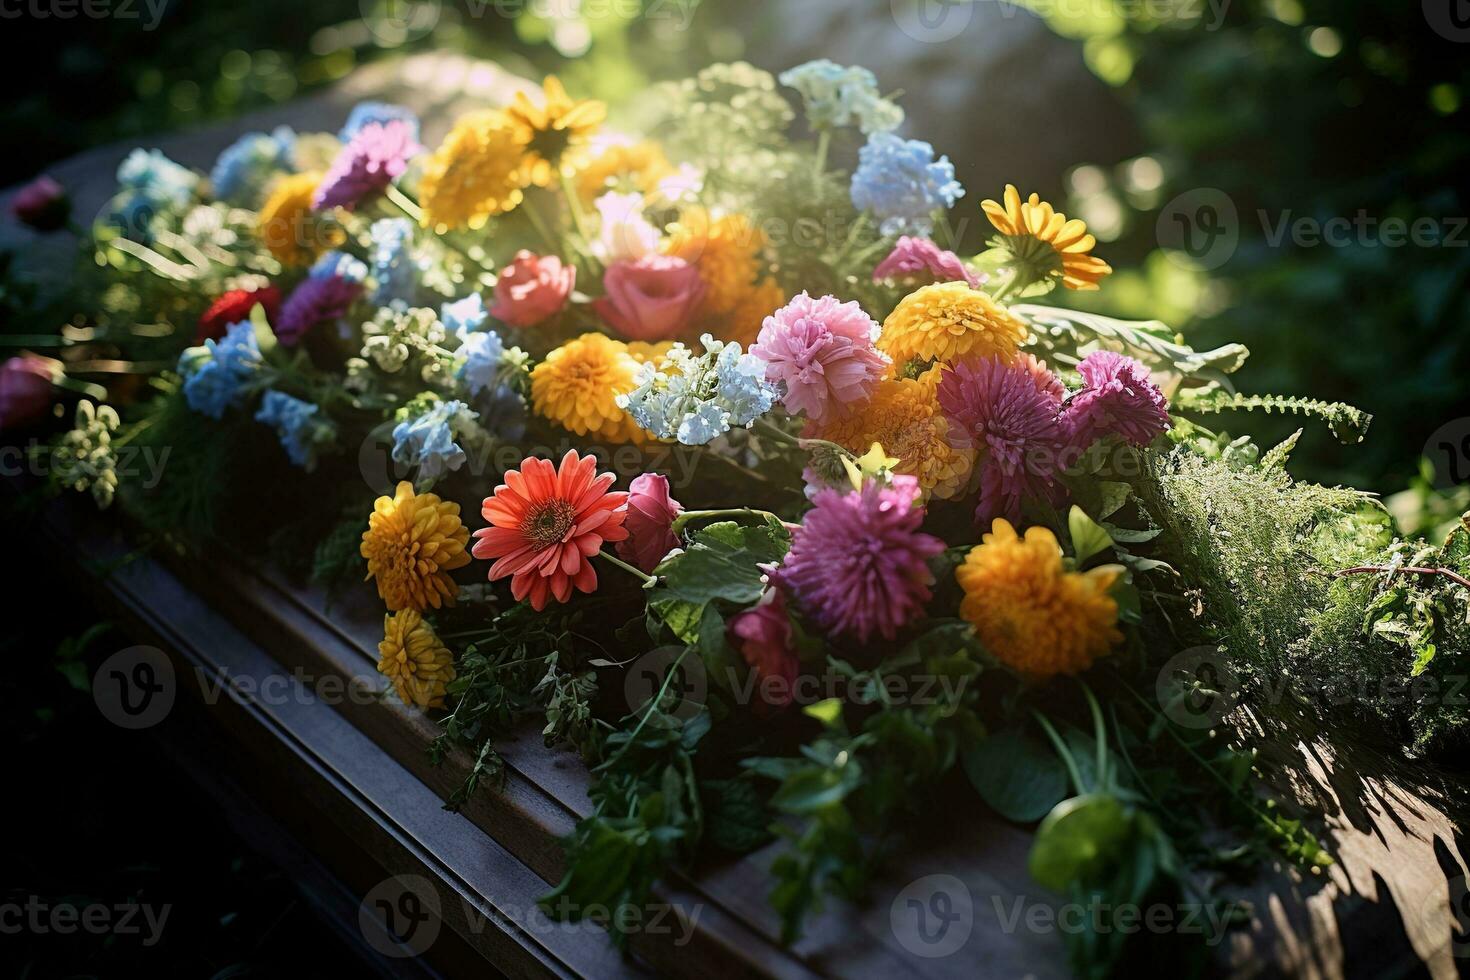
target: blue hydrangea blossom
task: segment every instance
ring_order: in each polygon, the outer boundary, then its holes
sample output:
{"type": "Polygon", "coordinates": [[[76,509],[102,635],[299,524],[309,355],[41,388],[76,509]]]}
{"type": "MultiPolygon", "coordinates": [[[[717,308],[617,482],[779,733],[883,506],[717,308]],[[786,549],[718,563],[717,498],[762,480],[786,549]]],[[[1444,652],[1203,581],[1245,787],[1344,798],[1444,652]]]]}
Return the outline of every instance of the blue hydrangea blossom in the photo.
{"type": "Polygon", "coordinates": [[[375,287],[370,299],[380,307],[396,300],[411,303],[418,285],[418,271],[412,253],[414,226],[407,218],[386,218],[373,222],[369,231],[371,242],[370,264],[375,287]]]}
{"type": "Polygon", "coordinates": [[[220,153],[209,175],[215,197],[237,206],[254,207],[259,203],[270,180],[279,173],[294,171],[292,156],[296,140],[296,133],[289,126],[279,126],[272,133],[254,132],[243,135],[220,153]]]}
{"type": "Polygon", "coordinates": [[[219,420],[227,409],[242,402],[246,393],[246,384],[260,371],[262,359],[252,324],[247,320],[228,327],[225,336],[219,340],[207,339],[203,346],[190,348],[181,353],[178,370],[184,378],[184,394],[190,409],[219,420]]]}
{"type": "Polygon", "coordinates": [[[323,254],[313,265],[309,271],[308,278],[315,279],[341,278],[353,283],[363,283],[370,274],[367,265],[355,257],[340,251],[332,250],[323,254]]]}
{"type": "Polygon", "coordinates": [[[889,133],[871,135],[860,151],[859,165],[851,180],[851,200],[857,210],[871,213],[879,221],[882,234],[930,237],[932,232],[934,212],[952,207],[965,191],[955,177],[954,167],[945,155],[935,159],[932,145],[923,141],[902,139],[889,133]]]}
{"type": "Polygon", "coordinates": [[[765,364],[758,357],[744,352],[738,343],[724,343],[705,333],[701,340],[707,352],[697,357],[681,344],[675,344],[660,364],[643,363],[635,374],[636,387],[616,402],[630,414],[636,423],[659,439],[676,439],[685,445],[704,445],[736,426],[747,427],[768,411],[780,396],[780,387],[765,380],[765,364]]]}
{"type": "Polygon", "coordinates": [[[456,440],[456,426],[466,426],[478,419],[478,414],[470,409],[460,400],[437,402],[427,411],[417,416],[400,422],[393,430],[394,446],[392,452],[393,460],[405,466],[417,468],[420,481],[431,482],[463,465],[468,456],[456,440]]]}
{"type": "Polygon", "coordinates": [[[335,424],[329,419],[319,417],[319,406],[275,390],[267,390],[264,395],[254,420],[274,427],[288,457],[293,464],[309,471],[316,467],[319,449],[334,441],[337,433],[335,424]]]}

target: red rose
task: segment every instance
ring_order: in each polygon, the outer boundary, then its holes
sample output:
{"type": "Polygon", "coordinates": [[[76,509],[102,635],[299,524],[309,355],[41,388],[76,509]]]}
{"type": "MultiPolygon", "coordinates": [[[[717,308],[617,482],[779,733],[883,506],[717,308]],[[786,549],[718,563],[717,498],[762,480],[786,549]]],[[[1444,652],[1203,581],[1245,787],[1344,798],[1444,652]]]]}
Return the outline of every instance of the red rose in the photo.
{"type": "Polygon", "coordinates": [[[195,344],[202,344],[205,339],[218,339],[224,336],[227,326],[248,320],[252,309],[258,304],[264,308],[268,322],[273,322],[277,314],[281,298],[279,290],[274,285],[251,290],[240,289],[228,291],[217,299],[199,318],[195,344]]]}

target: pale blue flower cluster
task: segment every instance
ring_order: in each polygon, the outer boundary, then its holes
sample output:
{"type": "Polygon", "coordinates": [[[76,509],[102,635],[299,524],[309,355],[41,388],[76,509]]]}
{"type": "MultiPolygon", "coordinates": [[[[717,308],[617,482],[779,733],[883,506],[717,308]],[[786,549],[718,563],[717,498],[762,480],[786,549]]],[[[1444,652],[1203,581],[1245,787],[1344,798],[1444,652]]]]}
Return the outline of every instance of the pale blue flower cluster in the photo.
{"type": "Polygon", "coordinates": [[[404,106],[374,101],[365,101],[354,106],[338,136],[339,140],[345,145],[365,126],[371,123],[383,124],[393,120],[400,120],[407,123],[412,133],[413,141],[417,143],[419,135],[419,120],[413,111],[404,106]]]}
{"type": "Polygon", "coordinates": [[[332,250],[323,254],[313,265],[309,271],[308,279],[326,279],[335,277],[356,283],[362,283],[367,277],[369,271],[366,264],[352,255],[336,250],[332,250]]]}
{"type": "Polygon", "coordinates": [[[420,481],[433,481],[450,471],[457,470],[468,459],[465,451],[456,441],[456,427],[473,423],[479,416],[461,401],[438,401],[428,411],[399,423],[393,430],[394,445],[391,456],[396,462],[409,467],[417,467],[420,481]]]}
{"type": "Polygon", "coordinates": [[[220,153],[209,175],[215,197],[235,205],[245,207],[258,207],[268,182],[279,173],[293,171],[292,156],[296,141],[296,133],[289,126],[280,126],[270,133],[254,132],[245,134],[220,153]]]}
{"type": "Polygon", "coordinates": [[[418,286],[418,271],[412,253],[414,226],[407,218],[386,218],[375,221],[370,227],[371,249],[370,253],[371,271],[376,284],[370,299],[381,307],[395,300],[411,302],[418,286]]]}
{"type": "Polygon", "coordinates": [[[228,408],[243,401],[245,393],[244,385],[260,370],[262,360],[252,324],[247,320],[228,327],[225,335],[221,340],[207,339],[203,346],[190,348],[181,353],[177,371],[184,377],[184,395],[191,409],[219,420],[228,408]]]}
{"type": "Polygon", "coordinates": [[[843,67],[825,59],[817,59],[789,69],[778,76],[781,83],[794,89],[801,95],[809,124],[816,130],[852,125],[855,120],[864,134],[891,132],[902,124],[905,115],[901,107],[880,95],[877,79],[871,71],[860,66],[843,67]]]}
{"type": "Polygon", "coordinates": [[[440,320],[449,332],[462,335],[476,330],[488,319],[488,312],[485,308],[483,299],[479,293],[473,293],[460,300],[442,304],[440,310],[440,320]]]}
{"type": "Polygon", "coordinates": [[[499,335],[493,330],[469,332],[462,329],[457,333],[462,343],[456,352],[456,377],[465,384],[471,396],[476,396],[497,382],[504,353],[504,345],[499,335]]]}
{"type": "Polygon", "coordinates": [[[331,420],[320,416],[318,406],[275,390],[268,390],[264,394],[260,408],[255,415],[255,420],[274,427],[288,457],[293,464],[309,471],[314,469],[317,463],[319,450],[335,440],[338,430],[331,420]]]}
{"type": "Polygon", "coordinates": [[[933,230],[933,215],[936,210],[949,209],[965,192],[955,177],[954,167],[945,155],[935,160],[932,144],[917,140],[905,140],[888,133],[878,133],[871,136],[860,152],[859,165],[851,179],[851,200],[856,209],[870,213],[879,220],[882,234],[929,237],[933,230]]]}
{"type": "Polygon", "coordinates": [[[199,182],[197,174],[167,158],[161,151],[136,148],[120,164],[117,173],[119,193],[115,199],[110,218],[129,239],[145,243],[151,240],[150,226],[154,217],[165,211],[182,209],[192,200],[199,182]]]}
{"type": "Polygon", "coordinates": [[[707,352],[697,357],[681,344],[675,344],[660,364],[642,363],[635,376],[636,387],[625,395],[619,395],[616,403],[627,411],[638,425],[659,439],[673,438],[686,445],[704,445],[736,426],[747,427],[772,407],[781,394],[778,386],[765,380],[765,363],[753,354],[743,353],[739,343],[723,343],[706,334],[700,338],[707,352]]]}

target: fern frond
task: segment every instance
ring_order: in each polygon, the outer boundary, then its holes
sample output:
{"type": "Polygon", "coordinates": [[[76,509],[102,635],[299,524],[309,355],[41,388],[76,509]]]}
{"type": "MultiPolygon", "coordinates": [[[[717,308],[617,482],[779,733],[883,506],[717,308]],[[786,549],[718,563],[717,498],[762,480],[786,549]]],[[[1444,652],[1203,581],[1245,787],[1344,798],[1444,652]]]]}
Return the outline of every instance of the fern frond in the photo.
{"type": "Polygon", "coordinates": [[[1308,415],[1324,420],[1338,439],[1345,444],[1361,442],[1366,435],[1373,416],[1347,404],[1290,396],[1264,395],[1248,395],[1228,392],[1215,388],[1201,389],[1185,389],[1175,395],[1173,406],[1176,410],[1210,413],[1239,410],[1244,411],[1257,410],[1308,415]]]}

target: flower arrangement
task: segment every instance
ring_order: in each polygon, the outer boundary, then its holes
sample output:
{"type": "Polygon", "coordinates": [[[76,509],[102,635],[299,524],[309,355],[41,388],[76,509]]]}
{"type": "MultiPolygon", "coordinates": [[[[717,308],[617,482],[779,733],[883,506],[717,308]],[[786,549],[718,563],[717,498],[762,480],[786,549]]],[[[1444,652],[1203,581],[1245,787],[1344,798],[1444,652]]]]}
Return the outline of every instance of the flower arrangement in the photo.
{"type": "MultiPolygon", "coordinates": [[[[1030,870],[1044,886],[1125,901],[1199,890],[1187,868],[1226,859],[1206,825],[1315,869],[1329,861],[1304,822],[1260,801],[1247,748],[1214,725],[1179,724],[1181,706],[1211,693],[1196,677],[1158,673],[1181,649],[1203,650],[1245,680],[1282,669],[1310,672],[1352,644],[1381,672],[1407,657],[1431,675],[1465,650],[1467,529],[1428,547],[1394,540],[1380,508],[1359,493],[1296,485],[1285,472],[1291,444],[1267,450],[1204,424],[1216,412],[1257,407],[1320,415],[1351,442],[1368,420],[1346,405],[1236,394],[1229,379],[1247,357],[1240,345],[1195,351],[1159,322],[1123,322],[1036,301],[1105,286],[1110,269],[1082,222],[1011,186],[975,207],[994,232],[985,251],[962,257],[947,222],[967,193],[931,144],[897,135],[904,114],[866,70],[815,61],[774,78],[745,64],[715,66],[656,93],[653,141],[613,131],[602,103],[571,97],[557,80],[459,119],[435,147],[403,107],[361,104],[339,134],[252,133],[224,151],[208,179],[144,150],[123,163],[120,194],[95,231],[98,262],[173,331],[134,342],[169,358],[152,399],[81,411],[64,485],[129,502],[140,518],[193,548],[219,541],[218,512],[245,513],[282,555],[304,540],[319,580],[370,580],[386,612],[378,666],[404,703],[435,712],[443,728],[431,751],[466,742],[479,761],[452,806],[499,773],[496,738],[523,715],[544,716],[547,741],[573,744],[593,767],[593,812],[568,839],[569,872],[550,898],[636,904],[669,865],[787,837],[770,896],[792,938],[826,895],[858,896],[892,832],[957,791],[1037,829],[1030,870]],[[176,472],[149,493],[118,485],[110,448],[130,440],[183,447],[176,472]],[[620,703],[624,676],[647,650],[678,650],[661,683],[638,703],[620,703]],[[234,500],[241,460],[293,474],[264,499],[234,500]],[[1444,573],[1382,577],[1377,591],[1355,572],[1412,568],[1444,573]],[[799,99],[811,137],[796,139],[784,86],[799,99]]],[[[1381,720],[1427,745],[1465,718],[1381,709],[1381,720]]],[[[1100,927],[1075,940],[1084,972],[1123,956],[1126,934],[1100,927]]]]}

